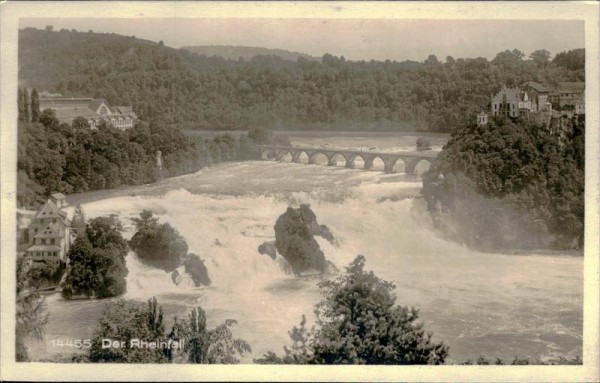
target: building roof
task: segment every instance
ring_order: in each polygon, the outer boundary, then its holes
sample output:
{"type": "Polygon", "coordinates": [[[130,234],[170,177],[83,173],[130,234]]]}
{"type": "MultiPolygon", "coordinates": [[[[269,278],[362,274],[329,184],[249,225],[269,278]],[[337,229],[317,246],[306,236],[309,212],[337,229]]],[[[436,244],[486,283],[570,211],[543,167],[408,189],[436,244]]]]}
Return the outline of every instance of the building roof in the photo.
{"type": "Polygon", "coordinates": [[[52,197],[57,200],[67,199],[66,198],[66,196],[62,193],[54,193],[50,195],[52,196],[50,197],[52,197]]]}
{"type": "Polygon", "coordinates": [[[61,211],[50,198],[38,211],[36,215],[34,216],[33,221],[40,219],[54,218],[58,218],[63,224],[67,225],[67,218],[64,212],[61,215],[61,211]]]}
{"type": "Polygon", "coordinates": [[[585,88],[585,83],[583,82],[559,82],[555,90],[557,92],[577,93],[581,93],[584,92],[585,88]]]}
{"type": "Polygon", "coordinates": [[[76,107],[87,108],[89,104],[93,99],[91,98],[39,98],[39,104],[40,110],[46,109],[48,108],[52,109],[65,108],[74,108],[76,107]]]}
{"type": "Polygon", "coordinates": [[[88,106],[94,113],[97,113],[98,110],[102,104],[105,104],[111,113],[112,115],[112,111],[108,103],[103,99],[93,99],[88,106]]]}
{"type": "Polygon", "coordinates": [[[538,92],[543,93],[550,91],[543,85],[533,81],[530,81],[525,83],[521,86],[526,87],[530,87],[538,92]]]}
{"type": "Polygon", "coordinates": [[[34,245],[27,249],[27,252],[40,251],[61,251],[61,249],[59,246],[55,245],[34,245]]]}
{"type": "Polygon", "coordinates": [[[127,106],[111,107],[105,99],[81,98],[42,98],[39,100],[40,110],[49,109],[54,109],[56,116],[61,122],[70,122],[79,116],[87,119],[108,117],[131,117],[135,119],[136,117],[131,106],[127,106]],[[108,108],[108,114],[102,115],[98,112],[103,103],[108,108]]]}

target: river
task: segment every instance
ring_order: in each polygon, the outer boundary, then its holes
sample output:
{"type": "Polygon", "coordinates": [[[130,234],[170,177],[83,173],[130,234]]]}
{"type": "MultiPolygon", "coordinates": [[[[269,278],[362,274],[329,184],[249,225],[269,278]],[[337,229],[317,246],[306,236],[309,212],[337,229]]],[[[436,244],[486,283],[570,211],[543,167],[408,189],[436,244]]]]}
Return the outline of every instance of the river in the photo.
{"type": "MultiPolygon", "coordinates": [[[[271,350],[281,355],[283,346],[289,343],[288,331],[306,315],[309,323],[314,320],[313,306],[320,298],[316,280],[303,280],[286,274],[277,262],[257,252],[257,247],[265,241],[274,239],[274,223],[290,204],[309,203],[320,223],[328,226],[339,242],[338,248],[317,238],[327,258],[342,270],[358,253],[366,256],[366,267],[380,277],[396,284],[397,304],[417,307],[426,329],[433,332],[435,341],[443,340],[450,348],[447,363],[457,363],[482,356],[512,360],[515,356],[544,359],[561,355],[571,357],[582,354],[583,257],[573,253],[537,252],[517,255],[481,253],[442,239],[433,232],[422,199],[418,198],[421,185],[420,176],[281,162],[249,161],[208,167],[194,174],[163,180],[154,184],[69,196],[70,209],[80,202],[88,218],[114,213],[121,217],[127,238],[134,234],[130,219],[146,208],[176,228],[188,243],[190,250],[205,260],[213,286],[196,288],[185,282],[176,286],[165,272],[143,265],[132,252],[127,257],[128,276],[126,298],[144,301],[155,296],[163,307],[168,325],[174,316],[185,317],[192,307],[201,306],[206,310],[209,326],[213,327],[227,319],[238,320],[232,332],[252,345],[253,352],[242,359],[245,364],[271,350]]],[[[49,320],[44,341],[30,343],[32,359],[44,360],[73,350],[53,346],[52,340],[92,338],[98,318],[109,300],[65,301],[56,294],[47,297],[49,320]]],[[[355,134],[321,137],[311,135],[290,137],[295,145],[329,145],[346,148],[375,148],[387,151],[414,149],[415,136],[384,134],[373,136],[355,134]]],[[[432,148],[438,151],[446,138],[432,137],[432,148]]]]}

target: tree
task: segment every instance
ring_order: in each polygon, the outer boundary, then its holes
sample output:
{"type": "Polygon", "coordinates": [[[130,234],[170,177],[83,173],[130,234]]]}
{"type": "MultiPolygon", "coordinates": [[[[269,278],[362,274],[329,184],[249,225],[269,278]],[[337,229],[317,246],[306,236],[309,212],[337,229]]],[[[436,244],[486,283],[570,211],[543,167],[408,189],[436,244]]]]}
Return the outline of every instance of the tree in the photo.
{"type": "Polygon", "coordinates": [[[535,51],[531,53],[529,57],[535,62],[538,67],[544,67],[548,65],[550,61],[551,54],[548,50],[544,49],[540,49],[535,51]]]}
{"type": "Polygon", "coordinates": [[[127,270],[124,258],[127,254],[127,245],[120,232],[121,228],[120,223],[113,217],[97,217],[90,221],[82,236],[78,235],[67,255],[69,259],[70,269],[63,285],[62,294],[65,299],[69,299],[76,295],[91,297],[102,298],[118,296],[124,293],[126,289],[126,280],[127,270]]]}
{"type": "Polygon", "coordinates": [[[86,230],[86,234],[89,241],[92,246],[98,248],[112,248],[116,249],[119,256],[123,258],[127,255],[127,243],[121,234],[123,228],[120,222],[116,216],[113,215],[109,216],[97,217],[89,221],[86,230]]]}
{"type": "Polygon", "coordinates": [[[430,54],[424,62],[427,65],[437,65],[440,63],[436,55],[430,54]]]}
{"type": "Polygon", "coordinates": [[[177,340],[185,340],[185,345],[183,358],[182,362],[196,363],[201,364],[235,364],[239,363],[238,355],[240,356],[247,352],[251,352],[251,347],[247,342],[241,339],[234,338],[230,328],[237,321],[229,319],[215,328],[211,330],[207,328],[206,319],[206,313],[201,307],[193,308],[189,315],[188,320],[179,321],[175,318],[175,323],[171,332],[169,338],[177,340]]]}
{"type": "Polygon", "coordinates": [[[581,70],[585,69],[585,49],[576,49],[557,53],[552,62],[553,64],[557,66],[563,67],[570,70],[581,70]]]}
{"type": "Polygon", "coordinates": [[[38,121],[40,116],[39,101],[39,95],[36,89],[33,89],[31,96],[31,120],[32,122],[36,122],[38,121]]]}
{"type": "Polygon", "coordinates": [[[22,100],[23,106],[23,110],[24,114],[23,119],[24,122],[30,122],[31,120],[30,105],[29,96],[29,92],[25,87],[23,90],[23,102],[22,100]]]}
{"type": "Polygon", "coordinates": [[[151,298],[146,305],[130,300],[120,300],[109,303],[103,313],[88,353],[89,362],[102,363],[164,363],[168,360],[161,348],[137,347],[130,341],[137,339],[149,342],[164,339],[163,308],[157,304],[156,298],[151,298]],[[119,342],[118,347],[103,347],[103,342],[107,339],[119,342]]]}
{"type": "Polygon", "coordinates": [[[512,51],[508,50],[502,51],[504,52],[499,52],[496,56],[492,61],[492,63],[503,66],[508,69],[517,67],[524,57],[524,53],[517,49],[513,49],[512,51]]]}
{"type": "Polygon", "coordinates": [[[22,122],[26,122],[25,114],[24,93],[24,89],[20,87],[18,87],[18,120],[22,122]]]}
{"type": "Polygon", "coordinates": [[[266,144],[269,139],[270,135],[268,130],[263,127],[255,127],[249,130],[248,137],[252,139],[255,144],[266,144]]]}
{"type": "Polygon", "coordinates": [[[27,260],[19,256],[17,260],[16,293],[16,331],[15,335],[16,357],[16,361],[25,361],[29,360],[27,349],[25,343],[26,339],[31,338],[39,340],[43,340],[45,327],[48,321],[48,315],[45,306],[45,300],[36,292],[32,290],[30,271],[27,260]]]}
{"type": "Polygon", "coordinates": [[[433,343],[431,333],[425,333],[422,323],[417,322],[418,314],[416,309],[395,305],[394,284],[379,278],[372,273],[364,270],[365,260],[364,256],[358,256],[346,269],[344,274],[333,280],[323,281],[319,285],[323,299],[315,306],[315,313],[317,317],[316,328],[310,331],[306,330],[304,317],[300,328],[294,328],[290,333],[295,345],[290,349],[285,348],[286,356],[281,359],[272,353],[267,354],[259,363],[296,362],[304,364],[443,364],[449,348],[442,343],[433,343]]]}
{"type": "Polygon", "coordinates": [[[72,228],[76,231],[77,235],[81,234],[85,234],[86,226],[86,220],[85,213],[83,209],[79,203],[75,208],[71,225],[72,228]]]}

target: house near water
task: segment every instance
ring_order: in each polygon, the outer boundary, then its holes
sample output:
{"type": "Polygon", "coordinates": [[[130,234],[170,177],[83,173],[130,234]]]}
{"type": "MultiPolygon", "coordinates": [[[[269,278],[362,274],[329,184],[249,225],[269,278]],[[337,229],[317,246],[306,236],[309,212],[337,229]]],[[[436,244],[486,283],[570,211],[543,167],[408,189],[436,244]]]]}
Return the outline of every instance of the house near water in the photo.
{"type": "Polygon", "coordinates": [[[66,212],[62,209],[66,206],[65,197],[62,193],[56,193],[51,195],[47,202],[32,216],[27,232],[26,237],[29,246],[26,251],[26,257],[33,261],[40,261],[47,262],[54,261],[66,262],[66,256],[71,244],[74,240],[75,234],[71,229],[71,224],[66,212]]]}

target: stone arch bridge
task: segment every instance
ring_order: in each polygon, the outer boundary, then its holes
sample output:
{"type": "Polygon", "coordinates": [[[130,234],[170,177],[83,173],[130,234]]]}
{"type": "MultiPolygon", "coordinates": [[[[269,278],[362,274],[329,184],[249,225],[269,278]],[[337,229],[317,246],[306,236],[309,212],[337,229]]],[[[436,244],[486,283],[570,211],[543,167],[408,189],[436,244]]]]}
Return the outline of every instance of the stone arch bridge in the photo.
{"type": "Polygon", "coordinates": [[[405,167],[405,172],[409,174],[413,174],[416,166],[421,161],[426,161],[431,165],[437,157],[437,152],[423,152],[411,151],[387,153],[383,152],[361,151],[341,149],[318,148],[298,147],[292,147],[265,145],[257,145],[259,150],[261,159],[274,159],[280,162],[288,153],[292,158],[292,162],[296,163],[300,162],[300,157],[303,153],[307,155],[309,164],[315,164],[317,155],[324,155],[327,159],[327,166],[335,166],[337,162],[336,158],[339,154],[344,159],[346,168],[355,168],[355,160],[360,157],[364,163],[364,169],[368,170],[372,169],[374,160],[378,158],[382,160],[384,164],[384,171],[387,173],[395,173],[394,168],[398,160],[403,160],[405,167]]]}

